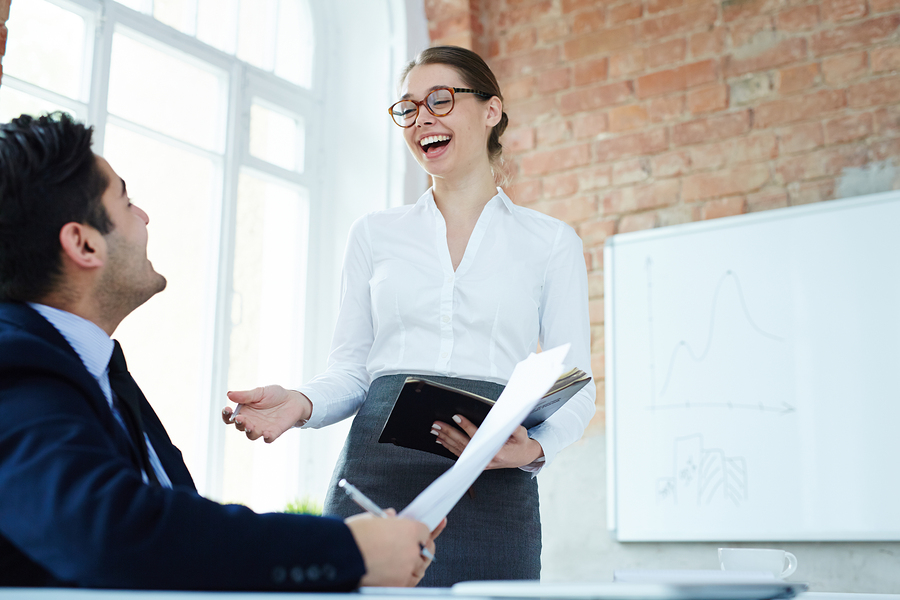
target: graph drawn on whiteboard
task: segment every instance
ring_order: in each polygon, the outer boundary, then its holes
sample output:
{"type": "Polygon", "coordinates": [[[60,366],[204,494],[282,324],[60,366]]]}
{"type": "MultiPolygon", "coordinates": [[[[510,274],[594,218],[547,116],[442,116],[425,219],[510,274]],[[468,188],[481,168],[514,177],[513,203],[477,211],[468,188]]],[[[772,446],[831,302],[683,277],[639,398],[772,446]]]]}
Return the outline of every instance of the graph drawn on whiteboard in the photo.
{"type": "Polygon", "coordinates": [[[724,450],[717,448],[704,448],[702,433],[675,438],[673,453],[673,472],[657,479],[656,486],[657,503],[671,503],[676,505],[682,502],[695,503],[700,506],[728,503],[739,506],[749,499],[748,482],[748,471],[746,460],[739,456],[727,456],[724,450]]]}
{"type": "Polygon", "coordinates": [[[738,273],[732,269],[728,269],[721,275],[712,295],[708,329],[704,345],[695,349],[687,339],[681,338],[671,350],[664,378],[658,387],[656,367],[653,310],[653,290],[652,259],[649,255],[646,260],[648,328],[649,340],[649,376],[651,395],[649,409],[653,411],[664,409],[719,408],[753,410],[784,415],[795,411],[793,406],[785,402],[773,402],[769,400],[745,401],[736,401],[730,397],[700,398],[692,400],[669,400],[666,396],[678,365],[688,361],[697,364],[703,364],[709,358],[715,336],[720,295],[728,283],[733,290],[740,308],[740,315],[753,335],[775,344],[783,344],[787,341],[785,337],[766,330],[755,321],[747,302],[738,273]]]}

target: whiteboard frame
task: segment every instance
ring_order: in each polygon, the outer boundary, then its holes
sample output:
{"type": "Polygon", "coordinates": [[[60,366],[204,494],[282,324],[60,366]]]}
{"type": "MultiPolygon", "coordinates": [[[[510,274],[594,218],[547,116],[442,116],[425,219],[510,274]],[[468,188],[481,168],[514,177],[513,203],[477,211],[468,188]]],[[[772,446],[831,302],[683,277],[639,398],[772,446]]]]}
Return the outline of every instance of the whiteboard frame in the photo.
{"type": "Polygon", "coordinates": [[[659,534],[631,537],[621,540],[618,531],[618,499],[616,441],[616,357],[615,296],[612,292],[615,284],[615,254],[618,247],[636,243],[735,227],[742,227],[780,220],[806,217],[810,215],[854,209],[866,206],[900,201],[900,190],[880,193],[807,205],[774,209],[763,212],[733,216],[707,221],[687,223],[664,228],[617,234],[606,239],[604,249],[604,325],[605,347],[605,395],[607,454],[607,529],[614,540],[630,542],[708,542],[732,539],[743,541],[809,541],[862,542],[900,541],[900,530],[874,533],[785,531],[777,535],[759,535],[747,534],[729,538],[721,536],[694,535],[687,539],[683,534],[659,534]]]}

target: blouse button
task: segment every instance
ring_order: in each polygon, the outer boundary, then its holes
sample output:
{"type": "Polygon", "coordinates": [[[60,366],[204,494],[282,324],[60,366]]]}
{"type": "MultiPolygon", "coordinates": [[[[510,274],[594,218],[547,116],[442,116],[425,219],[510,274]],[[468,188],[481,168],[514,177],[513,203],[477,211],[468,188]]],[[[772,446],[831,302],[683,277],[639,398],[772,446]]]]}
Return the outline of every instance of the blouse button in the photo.
{"type": "Polygon", "coordinates": [[[443,315],[441,318],[441,319],[443,323],[447,323],[451,320],[450,319],[449,315],[443,315]]]}

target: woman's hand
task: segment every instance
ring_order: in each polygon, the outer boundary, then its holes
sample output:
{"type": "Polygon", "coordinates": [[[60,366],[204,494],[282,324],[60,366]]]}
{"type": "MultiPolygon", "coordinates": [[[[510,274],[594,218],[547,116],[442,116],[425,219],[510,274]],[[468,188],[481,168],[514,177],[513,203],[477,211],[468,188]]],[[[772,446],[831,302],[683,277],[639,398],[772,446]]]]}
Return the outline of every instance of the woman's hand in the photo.
{"type": "Polygon", "coordinates": [[[249,439],[254,440],[262,436],[266,443],[271,443],[285,431],[308,420],[312,412],[312,403],[307,397],[299,392],[285,389],[277,385],[272,385],[245,391],[229,391],[228,399],[241,405],[236,417],[231,408],[227,407],[222,410],[222,419],[227,424],[234,424],[239,431],[244,431],[249,439]]]}
{"type": "MultiPolygon", "coordinates": [[[[543,450],[539,442],[528,437],[527,431],[523,426],[519,426],[488,465],[485,469],[515,468],[530,464],[539,458],[543,456],[543,450]]],[[[431,432],[437,437],[436,441],[457,456],[461,454],[478,428],[471,421],[460,415],[454,415],[453,419],[466,433],[461,432],[451,425],[438,421],[433,424],[431,432]]]]}

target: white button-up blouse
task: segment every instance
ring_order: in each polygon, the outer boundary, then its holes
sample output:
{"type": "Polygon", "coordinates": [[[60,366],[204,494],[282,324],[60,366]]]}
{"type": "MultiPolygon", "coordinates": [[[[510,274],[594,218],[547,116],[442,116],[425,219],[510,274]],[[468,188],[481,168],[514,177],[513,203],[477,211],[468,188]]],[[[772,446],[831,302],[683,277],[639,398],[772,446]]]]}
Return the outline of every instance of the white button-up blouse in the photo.
{"type": "MultiPolygon", "coordinates": [[[[361,405],[371,382],[380,376],[405,373],[467,378],[506,384],[516,364],[539,346],[547,349],[566,343],[572,344],[565,364],[591,373],[587,278],[581,241],[572,228],[555,218],[515,205],[500,188],[481,213],[457,270],[453,271],[446,236],[446,225],[429,189],[415,204],[371,213],[357,220],[351,228],[344,260],[340,309],[326,371],[299,389],[314,405],[307,427],[322,427],[354,415],[361,405]]],[[[580,438],[594,412],[595,388],[593,380],[547,421],[529,430],[529,436],[541,443],[547,465],[561,449],[580,438]]],[[[536,473],[543,465],[533,464],[522,468],[536,473]]]]}

